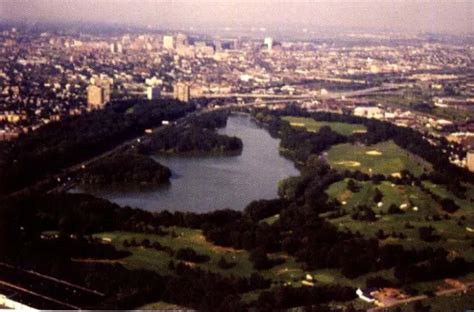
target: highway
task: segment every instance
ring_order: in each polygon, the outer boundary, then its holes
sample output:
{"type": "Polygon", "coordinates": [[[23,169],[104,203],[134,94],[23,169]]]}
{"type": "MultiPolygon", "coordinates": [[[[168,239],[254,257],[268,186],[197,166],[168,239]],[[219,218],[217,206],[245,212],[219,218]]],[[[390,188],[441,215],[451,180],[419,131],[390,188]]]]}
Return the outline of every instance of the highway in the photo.
{"type": "Polygon", "coordinates": [[[268,94],[246,93],[230,93],[208,94],[203,94],[199,96],[206,98],[214,99],[223,98],[240,98],[244,99],[248,98],[259,99],[269,99],[292,100],[317,99],[336,99],[367,95],[373,93],[387,91],[391,91],[399,89],[407,86],[407,84],[397,84],[385,83],[380,86],[364,89],[351,91],[337,92],[330,92],[326,95],[319,95],[311,93],[309,94],[297,94],[293,95],[289,94],[268,94]]]}

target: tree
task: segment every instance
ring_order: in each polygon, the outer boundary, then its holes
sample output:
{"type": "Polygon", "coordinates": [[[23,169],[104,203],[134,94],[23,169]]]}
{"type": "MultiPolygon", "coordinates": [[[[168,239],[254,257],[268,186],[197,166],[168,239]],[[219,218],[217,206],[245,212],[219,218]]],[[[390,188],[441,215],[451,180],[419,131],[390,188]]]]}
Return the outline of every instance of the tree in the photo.
{"type": "Polygon", "coordinates": [[[351,217],[355,220],[367,221],[372,222],[377,220],[376,217],[375,212],[370,208],[364,205],[362,205],[354,208],[351,217]]]}
{"type": "Polygon", "coordinates": [[[359,185],[358,185],[353,181],[355,180],[350,179],[347,183],[347,187],[351,192],[355,193],[359,192],[360,188],[359,185]]]}
{"type": "Polygon", "coordinates": [[[387,212],[389,214],[404,214],[405,212],[397,206],[395,204],[391,204],[388,209],[387,212]]]}
{"type": "Polygon", "coordinates": [[[436,232],[434,228],[430,226],[428,227],[420,227],[418,230],[420,239],[428,242],[432,242],[436,241],[440,239],[440,236],[436,234],[436,232]]]}
{"type": "Polygon", "coordinates": [[[218,267],[222,269],[229,269],[235,266],[236,264],[236,262],[229,262],[223,257],[225,256],[221,256],[221,257],[218,262],[218,267]]]}
{"type": "Polygon", "coordinates": [[[209,262],[210,258],[208,255],[201,255],[197,253],[191,248],[180,248],[176,253],[176,257],[178,260],[182,260],[197,263],[209,262]]]}
{"type": "Polygon", "coordinates": [[[258,270],[262,270],[267,269],[271,267],[271,263],[266,253],[263,248],[259,247],[255,249],[250,253],[249,259],[253,264],[254,269],[258,270]]]}
{"type": "Polygon", "coordinates": [[[440,203],[443,210],[449,213],[453,213],[460,209],[460,208],[453,200],[448,198],[443,198],[440,203]]]}
{"type": "Polygon", "coordinates": [[[383,197],[383,193],[377,188],[375,188],[375,193],[373,197],[373,201],[376,203],[381,202],[381,201],[383,197]]]}
{"type": "Polygon", "coordinates": [[[413,306],[413,311],[416,312],[429,312],[431,309],[432,308],[428,305],[426,306],[420,301],[416,301],[414,305],[413,306]]]}

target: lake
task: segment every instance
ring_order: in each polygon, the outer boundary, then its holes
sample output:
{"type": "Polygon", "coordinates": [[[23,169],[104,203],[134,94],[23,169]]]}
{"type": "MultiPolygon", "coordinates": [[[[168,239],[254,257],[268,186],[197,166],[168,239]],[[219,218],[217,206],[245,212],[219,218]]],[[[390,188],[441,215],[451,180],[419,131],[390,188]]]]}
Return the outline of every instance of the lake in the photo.
{"type": "Polygon", "coordinates": [[[117,189],[94,189],[87,192],[109,200],[123,206],[129,206],[144,209],[150,211],[159,211],[163,210],[176,211],[206,212],[218,209],[228,208],[242,210],[253,200],[277,198],[277,181],[300,174],[293,163],[279,155],[279,140],[271,137],[267,131],[259,126],[247,116],[232,115],[228,118],[227,127],[218,130],[219,133],[239,137],[243,142],[243,149],[241,154],[237,156],[214,156],[210,157],[190,156],[152,156],[155,160],[170,168],[172,172],[170,184],[151,189],[141,190],[123,188],[117,189]]]}

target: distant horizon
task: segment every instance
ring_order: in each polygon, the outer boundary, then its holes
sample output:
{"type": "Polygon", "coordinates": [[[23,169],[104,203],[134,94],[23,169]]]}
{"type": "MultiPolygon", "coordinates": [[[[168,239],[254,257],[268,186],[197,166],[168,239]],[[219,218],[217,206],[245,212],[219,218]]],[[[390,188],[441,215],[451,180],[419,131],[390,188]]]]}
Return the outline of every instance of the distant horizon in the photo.
{"type": "Polygon", "coordinates": [[[431,33],[461,35],[474,33],[473,21],[474,1],[409,1],[405,0],[395,1],[346,1],[342,2],[328,1],[302,2],[285,2],[263,1],[252,2],[242,1],[224,1],[220,3],[214,3],[207,1],[190,1],[172,2],[145,0],[141,1],[119,0],[61,0],[0,0],[0,18],[4,21],[30,23],[86,23],[140,27],[150,27],[154,29],[181,30],[194,30],[220,28],[232,30],[239,29],[252,29],[256,32],[264,33],[268,31],[314,33],[323,31],[388,32],[410,34],[431,33]]]}

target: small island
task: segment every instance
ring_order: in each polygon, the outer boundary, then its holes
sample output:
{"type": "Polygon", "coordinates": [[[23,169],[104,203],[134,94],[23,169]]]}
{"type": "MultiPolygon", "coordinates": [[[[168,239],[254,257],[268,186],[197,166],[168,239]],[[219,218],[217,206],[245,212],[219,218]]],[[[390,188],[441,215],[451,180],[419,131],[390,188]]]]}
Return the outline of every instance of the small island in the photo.
{"type": "Polygon", "coordinates": [[[175,125],[169,126],[161,131],[154,134],[150,139],[138,146],[138,151],[143,154],[199,155],[235,155],[241,153],[243,146],[242,140],[240,138],[223,135],[218,134],[215,129],[225,127],[227,122],[228,112],[210,112],[197,117],[185,125],[177,126],[175,125]]]}
{"type": "Polygon", "coordinates": [[[170,169],[162,165],[145,155],[133,153],[126,153],[124,154],[117,154],[98,161],[89,166],[86,171],[81,177],[81,184],[97,185],[118,184],[123,184],[130,183],[137,184],[156,185],[169,182],[171,175],[170,169]]]}
{"type": "Polygon", "coordinates": [[[176,127],[172,126],[154,137],[148,142],[139,146],[139,151],[146,154],[181,154],[204,155],[232,155],[241,153],[243,145],[241,139],[218,134],[213,130],[195,127],[185,128],[176,127]]]}

